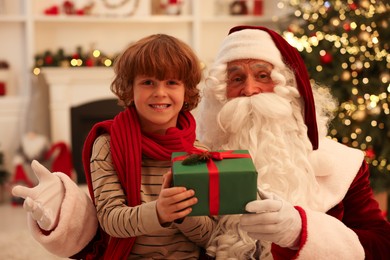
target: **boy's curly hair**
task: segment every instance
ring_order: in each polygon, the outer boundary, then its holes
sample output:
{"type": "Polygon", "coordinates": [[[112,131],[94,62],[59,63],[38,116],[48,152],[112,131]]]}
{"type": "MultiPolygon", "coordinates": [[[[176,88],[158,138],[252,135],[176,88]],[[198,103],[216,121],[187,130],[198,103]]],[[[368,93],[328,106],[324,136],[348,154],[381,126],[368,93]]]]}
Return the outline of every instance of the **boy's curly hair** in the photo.
{"type": "Polygon", "coordinates": [[[111,90],[119,99],[119,104],[128,107],[133,99],[133,84],[134,80],[137,75],[150,76],[162,80],[171,78],[179,80],[183,82],[185,86],[185,102],[189,104],[182,109],[189,111],[195,108],[198,104],[200,99],[199,90],[197,87],[202,77],[202,71],[199,60],[191,48],[184,42],[172,36],[164,34],[156,34],[141,39],[129,46],[114,62],[114,70],[116,75],[111,85],[111,90]]]}

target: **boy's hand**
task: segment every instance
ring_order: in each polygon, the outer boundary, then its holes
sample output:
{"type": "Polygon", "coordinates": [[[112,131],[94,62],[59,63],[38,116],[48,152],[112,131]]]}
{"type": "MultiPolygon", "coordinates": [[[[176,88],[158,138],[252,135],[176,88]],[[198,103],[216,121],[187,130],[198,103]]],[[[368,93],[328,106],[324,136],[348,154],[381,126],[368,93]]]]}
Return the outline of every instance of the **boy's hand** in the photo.
{"type": "Polygon", "coordinates": [[[191,206],[197,203],[198,199],[194,197],[194,190],[188,190],[184,187],[169,187],[172,180],[172,174],[173,173],[169,172],[163,176],[163,180],[162,189],[157,200],[156,206],[157,208],[157,213],[160,224],[163,224],[169,222],[173,222],[174,220],[182,218],[188,215],[192,210],[191,206]]]}

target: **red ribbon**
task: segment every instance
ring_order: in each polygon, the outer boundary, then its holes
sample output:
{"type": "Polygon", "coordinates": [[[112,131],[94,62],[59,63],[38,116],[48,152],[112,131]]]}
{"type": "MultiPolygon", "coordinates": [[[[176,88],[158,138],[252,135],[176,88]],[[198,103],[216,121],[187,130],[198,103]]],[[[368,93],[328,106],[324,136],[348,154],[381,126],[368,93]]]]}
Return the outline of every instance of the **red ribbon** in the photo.
{"type": "Polygon", "coordinates": [[[195,154],[202,154],[207,152],[210,156],[206,163],[209,173],[209,209],[210,215],[218,215],[220,206],[219,204],[220,200],[219,177],[219,172],[214,160],[232,159],[239,158],[251,158],[250,154],[233,154],[233,150],[230,150],[222,152],[209,152],[202,150],[198,149],[194,149],[185,156],[179,156],[173,159],[173,162],[185,159],[188,155],[195,154]]]}

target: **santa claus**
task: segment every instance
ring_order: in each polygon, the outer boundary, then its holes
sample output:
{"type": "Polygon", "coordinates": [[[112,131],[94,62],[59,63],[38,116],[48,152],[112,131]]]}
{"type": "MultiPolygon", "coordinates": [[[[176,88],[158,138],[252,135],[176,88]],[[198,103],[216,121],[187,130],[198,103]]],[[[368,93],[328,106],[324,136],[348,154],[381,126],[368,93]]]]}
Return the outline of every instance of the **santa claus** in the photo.
{"type": "Polygon", "coordinates": [[[251,213],[240,216],[224,216],[220,218],[218,229],[209,245],[207,252],[218,259],[252,259],[272,257],[278,259],[384,259],[390,257],[390,225],[381,215],[368,181],[369,171],[362,152],[348,147],[326,138],[328,124],[336,104],[325,89],[311,85],[305,65],[297,50],[290,45],[277,33],[264,27],[239,26],[231,29],[229,35],[224,39],[214,64],[211,68],[203,92],[202,101],[198,110],[198,138],[212,149],[249,149],[258,173],[259,200],[247,203],[246,210],[251,213]]]}

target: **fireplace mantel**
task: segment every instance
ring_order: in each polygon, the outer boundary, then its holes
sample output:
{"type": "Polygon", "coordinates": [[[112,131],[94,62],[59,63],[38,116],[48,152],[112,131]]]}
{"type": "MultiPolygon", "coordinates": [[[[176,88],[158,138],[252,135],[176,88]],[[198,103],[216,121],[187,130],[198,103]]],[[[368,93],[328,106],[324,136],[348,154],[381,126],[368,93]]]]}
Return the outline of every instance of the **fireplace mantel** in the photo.
{"type": "Polygon", "coordinates": [[[114,76],[113,68],[98,67],[88,68],[81,67],[83,68],[43,68],[42,72],[49,86],[49,100],[51,140],[53,142],[63,141],[71,146],[71,115],[70,108],[95,101],[107,99],[116,99],[115,95],[111,92],[110,87],[111,82],[114,76]]]}

